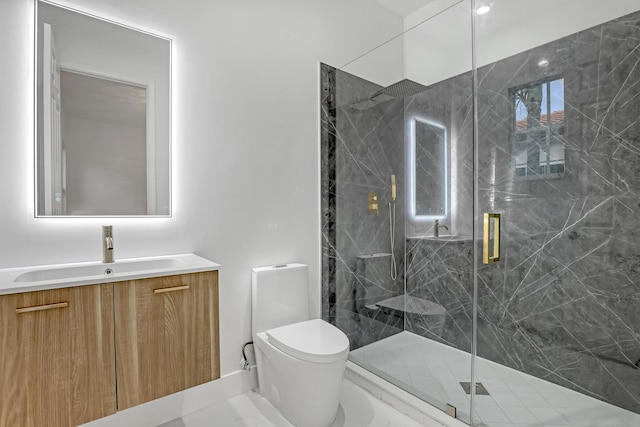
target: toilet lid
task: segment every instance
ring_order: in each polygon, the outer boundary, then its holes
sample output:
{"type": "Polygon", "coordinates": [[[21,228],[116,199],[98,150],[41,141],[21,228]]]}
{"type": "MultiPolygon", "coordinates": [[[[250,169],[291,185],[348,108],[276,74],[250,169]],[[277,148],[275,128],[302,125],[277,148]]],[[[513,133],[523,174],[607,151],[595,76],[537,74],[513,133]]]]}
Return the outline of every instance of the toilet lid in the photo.
{"type": "Polygon", "coordinates": [[[342,359],[346,359],[349,349],[349,340],[343,332],[334,326],[320,319],[314,319],[272,329],[266,331],[270,344],[289,355],[307,361],[321,363],[329,363],[342,359]]]}

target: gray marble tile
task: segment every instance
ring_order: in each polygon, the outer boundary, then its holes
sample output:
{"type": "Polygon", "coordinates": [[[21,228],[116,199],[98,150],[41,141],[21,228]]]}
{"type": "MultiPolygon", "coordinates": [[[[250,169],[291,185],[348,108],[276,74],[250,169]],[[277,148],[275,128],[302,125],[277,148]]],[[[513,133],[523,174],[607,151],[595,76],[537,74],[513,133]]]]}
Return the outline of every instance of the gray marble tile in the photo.
{"type": "Polygon", "coordinates": [[[404,319],[392,316],[382,316],[375,310],[368,309],[368,305],[403,292],[404,274],[404,229],[405,203],[388,204],[391,198],[391,174],[396,175],[398,200],[404,200],[403,101],[382,97],[370,100],[370,95],[381,87],[323,64],[321,73],[334,76],[332,87],[325,84],[321,89],[336,101],[332,108],[322,108],[322,169],[323,195],[322,206],[324,219],[323,228],[323,313],[325,318],[333,321],[346,332],[354,349],[403,330],[404,319]],[[390,217],[395,208],[396,231],[395,237],[396,279],[391,279],[391,244],[390,217]],[[377,213],[371,213],[368,208],[368,194],[371,190],[377,193],[379,208],[377,213]],[[370,254],[389,254],[384,256],[370,256],[370,254]]]}
{"type": "Polygon", "coordinates": [[[382,205],[378,216],[368,214],[365,193],[375,189],[383,202],[389,195],[388,176],[393,173],[404,183],[407,120],[417,115],[443,124],[450,130],[452,182],[450,226],[456,234],[472,235],[475,190],[479,201],[476,211],[502,213],[502,257],[500,263],[479,267],[477,274],[478,307],[478,355],[630,410],[640,414],[640,370],[633,365],[640,360],[640,138],[640,11],[499,61],[478,69],[478,142],[474,151],[472,106],[473,96],[471,74],[452,77],[411,98],[370,102],[365,99],[378,86],[324,65],[322,79],[331,70],[336,76],[332,87],[341,103],[322,110],[323,254],[323,314],[347,331],[356,348],[404,329],[467,351],[471,349],[474,276],[474,257],[481,257],[481,241],[445,242],[410,237],[432,233],[430,226],[406,220],[404,187],[399,186],[396,242],[399,272],[397,281],[389,281],[382,258],[364,264],[358,256],[389,251],[388,213],[382,205]],[[558,77],[564,78],[564,173],[527,179],[515,175],[513,90],[535,82],[558,77]],[[404,293],[409,297],[431,302],[446,309],[443,328],[433,328],[433,316],[371,309],[372,302],[404,293]],[[474,183],[474,154],[478,163],[478,181],[474,183]],[[540,57],[549,59],[549,67],[538,67],[540,57]]]}
{"type": "Polygon", "coordinates": [[[634,14],[548,44],[480,69],[479,104],[479,162],[482,171],[501,164],[495,177],[480,173],[480,209],[497,211],[503,214],[503,261],[479,269],[479,305],[478,354],[501,363],[640,413],[640,373],[632,366],[640,357],[640,317],[634,308],[640,288],[637,268],[640,249],[634,236],[639,225],[638,207],[639,123],[640,39],[639,14],[634,14]],[[565,82],[565,173],[563,177],[521,181],[511,171],[512,150],[508,92],[510,87],[544,78],[550,75],[562,75],[565,82]],[[542,71],[534,66],[535,58],[546,56],[554,68],[542,71]]]}

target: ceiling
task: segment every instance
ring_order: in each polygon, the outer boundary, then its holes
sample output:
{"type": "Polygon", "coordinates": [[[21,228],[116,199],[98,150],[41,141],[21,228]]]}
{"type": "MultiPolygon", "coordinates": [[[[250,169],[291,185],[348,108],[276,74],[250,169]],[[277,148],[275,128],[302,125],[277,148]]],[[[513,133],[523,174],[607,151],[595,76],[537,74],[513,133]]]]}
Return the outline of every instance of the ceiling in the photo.
{"type": "Polygon", "coordinates": [[[393,12],[398,15],[404,18],[412,13],[435,0],[375,0],[375,1],[393,12]]]}

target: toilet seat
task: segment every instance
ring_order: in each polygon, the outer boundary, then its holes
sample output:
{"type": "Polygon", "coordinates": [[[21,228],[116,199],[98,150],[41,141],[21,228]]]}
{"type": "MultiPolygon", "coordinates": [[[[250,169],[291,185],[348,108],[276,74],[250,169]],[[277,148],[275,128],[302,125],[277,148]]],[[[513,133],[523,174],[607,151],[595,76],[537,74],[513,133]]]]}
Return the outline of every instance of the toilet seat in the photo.
{"type": "Polygon", "coordinates": [[[318,363],[330,363],[345,359],[349,351],[349,341],[346,335],[336,327],[320,319],[314,319],[272,329],[266,331],[269,343],[284,353],[301,360],[318,363]]]}

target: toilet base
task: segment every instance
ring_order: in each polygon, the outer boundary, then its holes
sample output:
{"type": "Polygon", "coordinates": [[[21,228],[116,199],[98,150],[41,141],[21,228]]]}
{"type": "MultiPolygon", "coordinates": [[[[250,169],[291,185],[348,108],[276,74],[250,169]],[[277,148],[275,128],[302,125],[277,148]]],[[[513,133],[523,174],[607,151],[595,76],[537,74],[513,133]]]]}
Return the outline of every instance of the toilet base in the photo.
{"type": "Polygon", "coordinates": [[[259,385],[259,392],[293,424],[298,427],[329,427],[335,419],[339,404],[340,392],[346,365],[346,359],[328,363],[318,363],[303,361],[292,357],[279,350],[269,343],[265,333],[258,333],[254,339],[259,385]]]}

